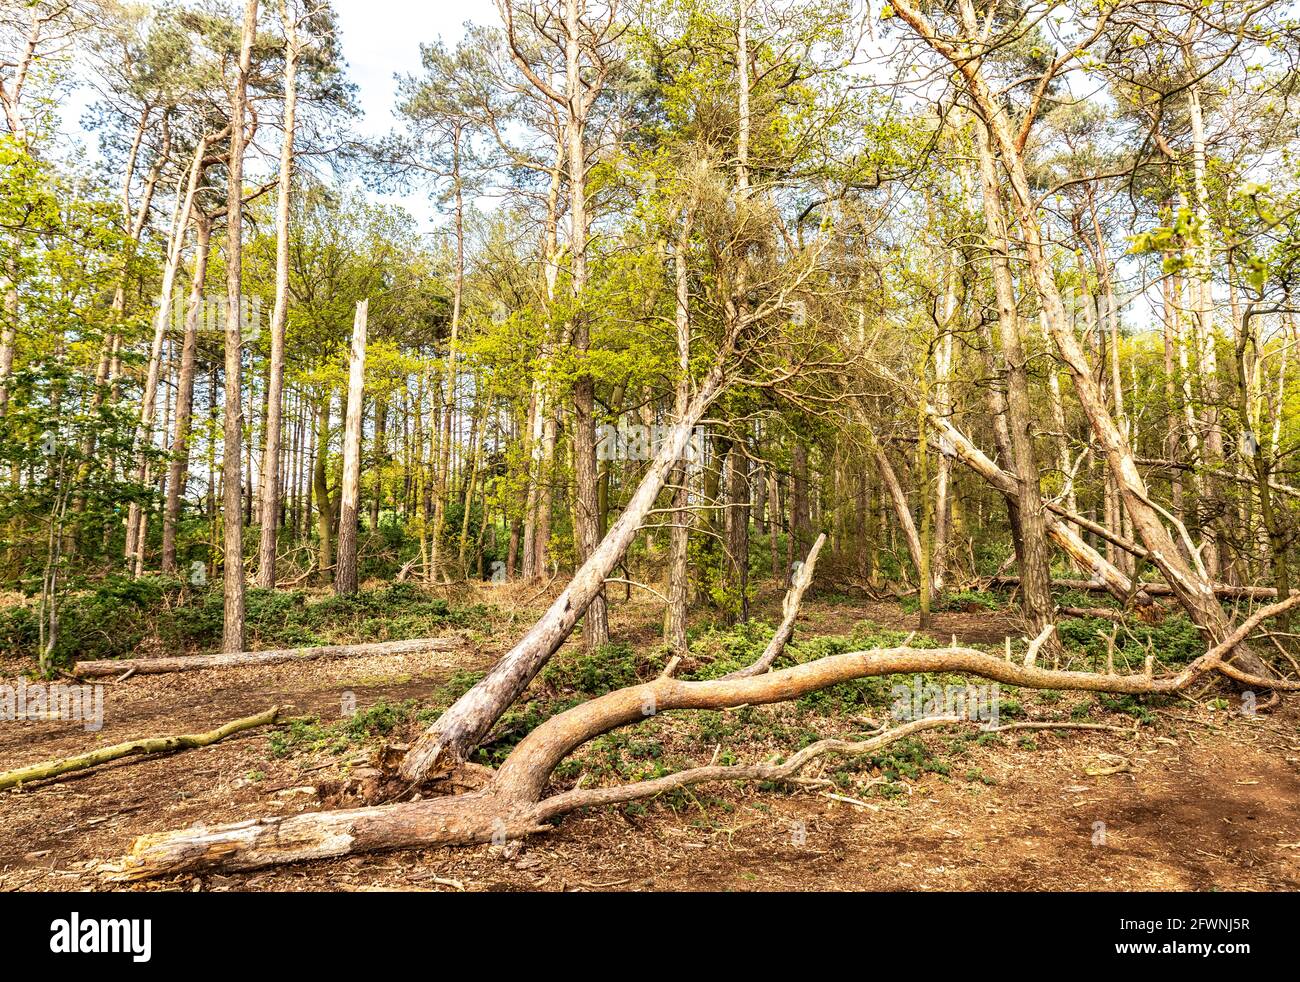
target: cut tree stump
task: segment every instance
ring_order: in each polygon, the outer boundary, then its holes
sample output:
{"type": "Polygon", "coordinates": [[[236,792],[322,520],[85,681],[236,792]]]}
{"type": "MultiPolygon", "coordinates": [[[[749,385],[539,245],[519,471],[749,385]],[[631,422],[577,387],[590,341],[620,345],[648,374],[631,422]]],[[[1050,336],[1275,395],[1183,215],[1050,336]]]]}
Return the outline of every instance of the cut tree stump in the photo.
{"type": "Polygon", "coordinates": [[[206,655],[112,660],[78,661],[74,667],[74,674],[85,679],[117,675],[127,668],[138,674],[157,674],[193,670],[225,668],[257,664],[261,665],[328,658],[385,655],[414,654],[453,650],[462,644],[462,638],[449,637],[342,645],[322,646],[206,655]]]}
{"type": "Polygon", "coordinates": [[[27,782],[55,777],[133,755],[147,755],[208,746],[239,732],[275,723],[280,707],[274,706],[262,713],[229,722],[218,728],[207,732],[138,739],[102,748],[69,758],[38,763],[0,774],[0,790],[8,789],[27,782]]]}

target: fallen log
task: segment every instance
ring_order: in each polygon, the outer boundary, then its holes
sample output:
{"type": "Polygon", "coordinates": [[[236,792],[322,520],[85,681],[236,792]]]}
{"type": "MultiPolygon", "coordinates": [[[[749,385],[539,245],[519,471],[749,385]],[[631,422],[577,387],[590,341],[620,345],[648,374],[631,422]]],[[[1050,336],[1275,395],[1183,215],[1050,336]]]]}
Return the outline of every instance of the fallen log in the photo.
{"type": "Polygon", "coordinates": [[[792,755],[785,763],[698,767],[646,781],[604,788],[577,788],[541,797],[556,767],[577,748],[605,732],[646,719],[666,710],[719,709],[784,702],[853,679],[894,674],[963,673],[1030,688],[1142,694],[1179,692],[1215,670],[1261,689],[1300,691],[1300,681],[1250,677],[1223,661],[1263,620],[1300,605],[1300,594],[1281,602],[1254,612],[1222,641],[1174,675],[1156,677],[1148,671],[1123,675],[1037,668],[1032,655],[1052,633],[1050,624],[1030,645],[1030,655],[1021,663],[962,646],[937,649],[898,648],[860,651],[825,657],[754,677],[682,682],[667,673],[651,681],[610,692],[556,715],[533,730],[514,749],[482,790],[460,795],[443,795],[416,802],[265,818],[214,827],[202,826],[138,838],[127,856],[98,866],[99,875],[110,881],[133,881],[199,870],[236,870],[383,850],[504,842],[551,829],[550,821],[574,810],[652,797],[676,788],[712,781],[789,779],[814,759],[829,753],[868,753],[917,731],[960,722],[951,716],[918,719],[875,734],[866,741],[821,740],[792,755]]]}
{"type": "Polygon", "coordinates": [[[100,877],[112,882],[131,882],[198,870],[246,870],[284,863],[403,848],[496,844],[551,830],[546,821],[580,808],[650,797],[672,789],[717,780],[778,780],[792,775],[814,759],[830,752],[869,753],[918,731],[957,722],[949,717],[913,721],[861,742],[823,740],[793,755],[786,763],[703,767],[625,786],[564,792],[539,803],[511,799],[492,786],[482,791],[400,804],[265,818],[209,828],[201,826],[176,832],[139,837],[126,857],[99,865],[100,877]]]}
{"type": "Polygon", "coordinates": [[[5,790],[30,781],[52,778],[71,772],[85,769],[133,755],[149,755],[211,745],[236,733],[275,723],[280,707],[274,706],[260,714],[232,721],[209,732],[138,739],[98,749],[69,758],[38,763],[0,774],[0,790],[5,790]]]}
{"type": "Polygon", "coordinates": [[[116,675],[128,668],[136,674],[157,674],[193,670],[225,668],[257,664],[261,665],[328,658],[412,654],[454,650],[463,642],[455,636],[449,637],[295,648],[206,655],[111,660],[77,661],[73,673],[83,679],[116,675]]]}
{"type": "MultiPolygon", "coordinates": [[[[1277,589],[1270,587],[1253,587],[1235,586],[1221,583],[1212,585],[1216,596],[1226,599],[1246,599],[1261,600],[1276,599],[1277,589]]],[[[1070,579],[1053,579],[1052,584],[1053,588],[1070,589],[1088,592],[1109,592],[1108,587],[1100,582],[1092,580],[1070,579]]],[[[1169,584],[1158,582],[1142,582],[1141,587],[1142,591],[1153,596],[1170,596],[1175,594],[1169,584]]],[[[990,585],[1015,586],[1019,585],[1020,577],[1016,575],[1002,575],[991,578],[990,585]]],[[[1291,591],[1292,595],[1296,595],[1299,591],[1291,591]]]]}

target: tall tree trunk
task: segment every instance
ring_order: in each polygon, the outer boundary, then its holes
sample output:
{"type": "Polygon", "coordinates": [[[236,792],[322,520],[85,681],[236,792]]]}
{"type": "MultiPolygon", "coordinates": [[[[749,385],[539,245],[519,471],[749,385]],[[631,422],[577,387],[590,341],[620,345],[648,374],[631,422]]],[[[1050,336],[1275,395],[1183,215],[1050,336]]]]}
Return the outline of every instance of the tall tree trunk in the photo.
{"type": "Polygon", "coordinates": [[[733,440],[725,465],[725,488],[724,535],[727,547],[724,568],[724,580],[729,592],[736,598],[736,607],[727,613],[745,623],[749,616],[748,578],[749,556],[749,504],[750,500],[749,463],[744,439],[733,440]]]}
{"type": "Polygon", "coordinates": [[[13,369],[16,347],[16,330],[20,306],[20,299],[17,284],[17,261],[11,256],[6,263],[3,282],[0,286],[4,291],[3,320],[0,324],[0,419],[6,414],[9,400],[8,379],[13,369]]]}
{"type": "Polygon", "coordinates": [[[320,573],[325,574],[334,564],[333,532],[334,520],[334,506],[328,487],[328,466],[332,393],[327,387],[317,407],[316,442],[312,482],[317,514],[318,542],[318,562],[320,573]]]}
{"type": "Polygon", "coordinates": [[[202,311],[210,244],[212,221],[200,211],[196,213],[196,244],[191,288],[185,315],[183,343],[165,501],[162,530],[162,572],[177,573],[177,530],[188,472],[189,442],[192,416],[198,321],[202,311]]]}
{"type": "Polygon", "coordinates": [[[378,531],[384,496],[384,487],[383,472],[388,461],[387,436],[387,426],[388,410],[387,399],[376,397],[374,401],[375,420],[374,427],[374,447],[372,455],[374,478],[374,490],[370,503],[370,528],[372,532],[378,531]]]}
{"type": "MultiPolygon", "coordinates": [[[[578,360],[578,373],[574,383],[574,428],[573,439],[575,482],[574,522],[578,562],[585,565],[598,545],[598,480],[596,458],[595,383],[587,359],[590,342],[590,324],[586,310],[587,262],[587,217],[586,206],[587,152],[585,140],[589,95],[582,78],[580,37],[584,0],[564,0],[564,23],[568,150],[571,274],[574,307],[573,344],[578,360]]],[[[582,633],[584,649],[591,652],[609,643],[608,619],[604,590],[599,586],[587,610],[582,633]]]]}
{"type": "MultiPolygon", "coordinates": [[[[936,484],[934,504],[935,516],[931,562],[931,582],[936,593],[944,589],[949,546],[950,518],[950,497],[952,462],[950,455],[943,453],[936,460],[936,484]]],[[[952,328],[956,313],[955,271],[950,265],[945,276],[946,281],[942,336],[935,352],[935,403],[940,412],[948,415],[952,411],[950,385],[954,354],[954,334],[952,328]]]]}
{"type": "MultiPolygon", "coordinates": [[[[1214,304],[1212,292],[1213,250],[1212,228],[1207,181],[1207,153],[1200,83],[1194,80],[1187,90],[1187,104],[1192,142],[1193,193],[1199,240],[1195,250],[1194,283],[1194,299],[1200,346],[1198,358],[1205,418],[1205,461],[1211,471],[1222,466],[1223,444],[1219,402],[1217,359],[1217,335],[1214,323],[1214,304]]],[[[1211,510],[1209,515],[1202,507],[1202,559],[1209,577],[1218,580],[1222,569],[1218,533],[1216,529],[1218,503],[1215,479],[1207,474],[1203,485],[1211,510]]],[[[1185,50],[1188,73],[1195,79],[1198,71],[1197,61],[1189,45],[1185,50]]]]}
{"type": "Polygon", "coordinates": [[[337,595],[350,595],[356,593],[358,585],[357,549],[360,477],[361,439],[364,391],[364,378],[367,338],[368,299],[357,303],[351,344],[349,381],[344,440],[343,469],[341,487],[338,545],[334,586],[337,595]]]}
{"type": "MultiPolygon", "coordinates": [[[[808,495],[809,475],[807,447],[803,439],[799,434],[795,434],[792,458],[790,505],[790,523],[791,551],[798,555],[806,555],[812,539],[812,525],[810,516],[808,495]]],[[[791,574],[788,569],[786,576],[787,582],[791,574]]]]}
{"type": "Polygon", "coordinates": [[[1013,469],[1020,487],[1018,516],[1021,538],[1020,554],[1022,610],[1033,631],[1040,632],[1052,619],[1050,560],[1045,536],[1046,524],[1039,482],[1039,471],[1032,431],[1034,417],[1029,392],[1027,361],[1021,324],[1014,294],[1007,235],[994,156],[987,131],[980,126],[977,135],[984,217],[989,236],[990,259],[997,303],[1000,341],[1007,374],[1007,424],[1013,457],[1013,469]]]}
{"type": "Polygon", "coordinates": [[[453,277],[452,313],[445,371],[439,453],[434,491],[434,506],[429,577],[442,576],[442,547],[446,500],[450,492],[450,478],[452,426],[456,402],[458,342],[462,308],[464,277],[464,248],[463,193],[461,174],[461,161],[463,130],[458,122],[452,129],[452,174],[454,201],[455,266],[453,277]]]}
{"type": "Polygon", "coordinates": [[[292,193],[297,92],[297,72],[300,50],[296,21],[290,11],[287,0],[280,0],[280,15],[285,36],[284,85],[284,128],[281,149],[276,219],[276,252],[275,295],[270,327],[270,360],[266,399],[265,442],[261,471],[259,554],[257,572],[257,586],[270,589],[276,586],[275,565],[282,491],[280,460],[281,448],[285,337],[288,307],[290,202],[292,193]]]}
{"type": "Polygon", "coordinates": [[[238,70],[231,101],[231,137],[227,209],[227,303],[225,333],[225,387],[223,461],[225,532],[224,543],[224,605],[223,652],[237,652],[245,649],[243,540],[241,479],[242,417],[242,305],[241,282],[242,258],[242,192],[245,145],[244,121],[247,90],[258,10],[258,0],[245,0],[238,70]]]}
{"type": "MultiPolygon", "coordinates": [[[[172,313],[172,295],[180,265],[199,181],[203,171],[202,163],[207,149],[206,138],[200,138],[185,181],[185,189],[182,194],[178,179],[176,209],[173,218],[154,320],[154,329],[134,443],[137,457],[133,474],[137,483],[147,484],[148,462],[147,449],[152,443],[163,348],[172,313]]],[[[128,509],[128,518],[125,557],[132,569],[142,566],[145,536],[142,532],[142,510],[139,502],[132,502],[128,509]]]]}
{"type": "MultiPolygon", "coordinates": [[[[664,641],[676,654],[684,655],[688,647],[686,631],[690,591],[688,561],[692,514],[689,508],[690,468],[686,458],[678,460],[669,478],[673,486],[668,571],[668,601],[664,625],[664,641]]],[[[680,422],[689,408],[691,391],[690,362],[691,318],[688,257],[694,213],[692,203],[683,208],[673,254],[674,286],[674,318],[677,360],[677,378],[674,407],[674,422],[680,422]]]]}
{"type": "MultiPolygon", "coordinates": [[[[458,548],[458,567],[461,575],[467,579],[470,574],[466,562],[473,500],[480,468],[480,460],[491,399],[483,399],[481,422],[476,413],[475,424],[471,429],[469,456],[462,494],[462,520],[458,548]]],[[[486,509],[483,515],[483,525],[487,522],[486,509]]]]}

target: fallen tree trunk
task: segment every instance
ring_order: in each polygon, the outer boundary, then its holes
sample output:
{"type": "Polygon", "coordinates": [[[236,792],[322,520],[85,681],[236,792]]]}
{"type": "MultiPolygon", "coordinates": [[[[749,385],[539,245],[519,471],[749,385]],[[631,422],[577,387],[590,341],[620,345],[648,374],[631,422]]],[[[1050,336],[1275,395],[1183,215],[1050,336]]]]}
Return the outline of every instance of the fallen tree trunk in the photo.
{"type": "Polygon", "coordinates": [[[236,733],[275,723],[280,707],[275,706],[257,715],[233,721],[209,732],[140,739],[102,748],[69,758],[38,763],[0,774],[0,790],[8,789],[27,782],[56,777],[66,773],[85,769],[132,755],[148,755],[211,745],[236,733]]]}
{"type": "Polygon", "coordinates": [[[136,674],[155,674],[206,669],[217,669],[257,664],[261,665],[329,658],[386,655],[413,654],[452,650],[463,644],[458,637],[435,638],[255,651],[220,654],[115,660],[77,661],[74,667],[74,674],[83,678],[107,677],[129,670],[136,674]]]}
{"type": "Polygon", "coordinates": [[[482,791],[394,805],[271,817],[211,828],[198,827],[177,832],[139,837],[128,856],[99,866],[100,875],[108,881],[136,881],[187,872],[213,869],[244,870],[285,863],[396,849],[470,845],[506,841],[550,830],[549,820],[579,808],[655,796],[673,788],[720,780],[778,780],[792,775],[815,758],[829,752],[868,753],[921,730],[957,722],[952,717],[917,720],[863,742],[825,741],[806,747],[783,765],[769,764],[701,767],[651,781],[614,788],[569,791],[540,802],[512,800],[492,785],[482,791]]]}
{"type": "MultiPolygon", "coordinates": [[[[1212,588],[1216,596],[1227,599],[1243,599],[1262,600],[1275,599],[1277,595],[1276,589],[1268,587],[1257,587],[1235,586],[1224,584],[1212,584],[1212,588]]],[[[1108,587],[1096,581],[1073,579],[1052,579],[1053,587],[1088,592],[1109,592],[1108,587]]],[[[1173,596],[1174,592],[1168,584],[1144,582],[1140,588],[1149,595],[1158,596],[1173,596]]],[[[991,578],[991,585],[1017,586],[1021,578],[1014,575],[1002,575],[991,578]]],[[[1300,591],[1292,591],[1292,596],[1297,595],[1300,591]]]]}
{"type": "Polygon", "coordinates": [[[917,719],[859,742],[822,739],[781,763],[700,767],[629,785],[565,791],[547,798],[540,797],[557,765],[574,750],[601,734],[669,710],[720,709],[784,702],[853,679],[896,674],[963,673],[1032,688],[1142,694],[1179,692],[1214,670],[1262,689],[1300,691],[1300,681],[1254,678],[1224,663],[1223,659],[1265,619],[1300,605],[1300,594],[1258,611],[1199,658],[1172,676],[1102,674],[1038,668],[1034,657],[1052,629],[1050,625],[1030,645],[1024,660],[1001,659],[972,648],[919,649],[907,647],[846,653],[747,678],[681,682],[666,674],[652,681],[610,692],[552,717],[522,739],[482,791],[407,803],[259,819],[210,828],[200,827],[140,837],[125,857],[99,866],[100,875],[111,881],[133,881],[199,870],[235,870],[382,850],[506,841],[549,829],[548,821],[577,809],[651,797],[675,788],[719,780],[779,780],[793,776],[802,766],[827,753],[867,753],[918,731],[959,722],[952,716],[917,719]]]}

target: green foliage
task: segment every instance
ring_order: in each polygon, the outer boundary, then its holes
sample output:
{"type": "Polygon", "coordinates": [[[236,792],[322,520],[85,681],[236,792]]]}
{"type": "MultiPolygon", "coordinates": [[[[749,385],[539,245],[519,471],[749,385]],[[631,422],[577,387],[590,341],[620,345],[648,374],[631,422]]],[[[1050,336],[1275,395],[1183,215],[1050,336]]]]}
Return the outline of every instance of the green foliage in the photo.
{"type": "Polygon", "coordinates": [[[850,788],[860,774],[876,773],[889,783],[872,785],[871,792],[889,798],[906,792],[899,782],[915,781],[929,773],[947,776],[951,773],[951,766],[945,759],[932,753],[923,742],[915,738],[907,738],[892,744],[878,753],[850,759],[834,770],[834,778],[841,787],[850,788]]]}
{"type": "MultiPolygon", "coordinates": [[[[1160,624],[1127,623],[1120,628],[1115,639],[1115,664],[1118,671],[1135,671],[1142,667],[1148,654],[1154,654],[1165,665],[1183,665],[1205,652],[1203,636],[1191,621],[1182,614],[1169,614],[1160,624]]],[[[1116,626],[1112,621],[1097,618],[1068,618],[1060,621],[1056,627],[1063,646],[1083,654],[1093,665],[1104,665],[1109,638],[1116,626]]]]}
{"type": "Polygon", "coordinates": [[[1097,699],[1100,705],[1106,710],[1131,716],[1145,723],[1153,723],[1156,719],[1154,714],[1141,700],[1145,697],[1140,697],[1129,695],[1113,695],[1099,692],[1097,699]]]}
{"type": "Polygon", "coordinates": [[[541,680],[554,691],[575,692],[590,696],[598,696],[613,690],[630,686],[657,676],[664,668],[667,660],[661,651],[648,654],[636,651],[630,644],[611,643],[591,654],[579,653],[566,653],[555,656],[542,671],[541,680]]]}
{"type": "Polygon", "coordinates": [[[410,721],[417,706],[416,700],[407,700],[397,704],[382,700],[373,705],[332,723],[324,723],[317,717],[302,717],[290,720],[286,726],[273,732],[269,737],[272,756],[283,757],[304,753],[326,753],[337,756],[373,739],[388,736],[398,727],[410,721]]]}

